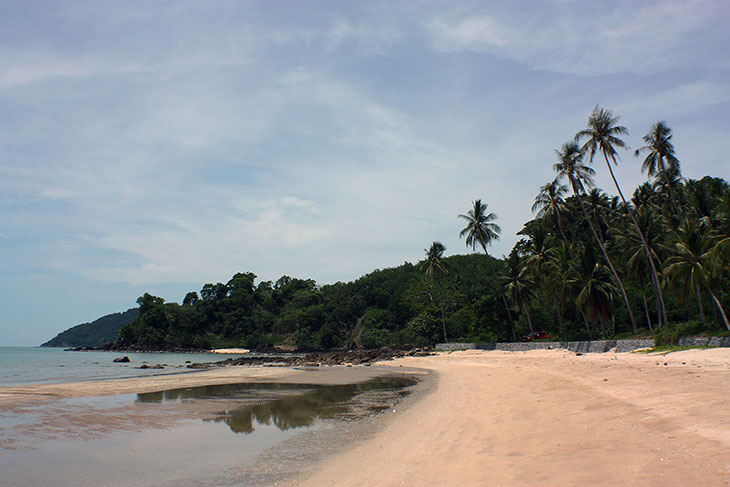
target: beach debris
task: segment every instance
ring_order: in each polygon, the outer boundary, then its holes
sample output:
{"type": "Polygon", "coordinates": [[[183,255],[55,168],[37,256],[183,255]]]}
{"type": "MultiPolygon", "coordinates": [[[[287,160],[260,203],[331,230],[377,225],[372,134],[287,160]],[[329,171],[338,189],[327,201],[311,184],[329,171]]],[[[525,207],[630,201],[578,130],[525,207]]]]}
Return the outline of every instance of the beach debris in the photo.
{"type": "Polygon", "coordinates": [[[117,363],[121,363],[130,362],[130,360],[128,356],[121,356],[123,357],[118,357],[113,359],[113,362],[117,363]]]}

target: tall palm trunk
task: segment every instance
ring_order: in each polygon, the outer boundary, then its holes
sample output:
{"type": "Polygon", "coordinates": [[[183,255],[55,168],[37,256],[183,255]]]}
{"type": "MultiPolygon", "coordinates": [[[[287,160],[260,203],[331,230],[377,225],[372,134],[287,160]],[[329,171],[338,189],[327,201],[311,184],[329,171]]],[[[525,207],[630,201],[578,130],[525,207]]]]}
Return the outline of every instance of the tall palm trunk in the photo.
{"type": "Polygon", "coordinates": [[[728,322],[728,318],[723,307],[721,303],[715,294],[711,286],[707,282],[707,288],[710,294],[712,299],[720,312],[727,330],[730,331],[730,323],[728,322]]]}
{"type": "MultiPolygon", "coordinates": [[[[603,152],[604,158],[615,186],[624,205],[624,207],[632,222],[636,231],[639,236],[650,266],[650,272],[652,279],[652,283],[657,301],[661,306],[662,311],[661,315],[666,315],[665,306],[660,286],[658,284],[657,274],[653,259],[645,238],[634,216],[632,211],[627,203],[613,172],[612,167],[608,159],[606,152],[603,152]]],[[[661,317],[659,320],[658,327],[661,328],[662,324],[661,317]]]]}
{"type": "Polygon", "coordinates": [[[647,321],[648,325],[650,331],[653,330],[649,311],[645,293],[642,288],[642,295],[644,308],[647,321]]]}
{"type": "Polygon", "coordinates": [[[699,282],[695,282],[695,290],[697,298],[698,305],[700,317],[702,322],[705,323],[706,320],[703,308],[702,301],[701,292],[699,284],[699,282]]]}
{"type": "Polygon", "coordinates": [[[559,332],[562,333],[564,328],[563,323],[562,316],[558,300],[555,292],[552,293],[552,294],[554,305],[556,309],[558,318],[559,326],[559,332]]]}
{"type": "MultiPolygon", "coordinates": [[[[522,303],[522,308],[526,315],[528,321],[528,325],[530,330],[530,334],[534,332],[534,329],[532,323],[530,314],[528,309],[525,303],[522,303]]],[[[519,300],[522,301],[522,299],[519,300]]]]}
{"type": "Polygon", "coordinates": [[[569,242],[564,232],[561,221],[561,219],[559,213],[556,217],[558,225],[559,231],[566,246],[566,248],[568,255],[573,260],[573,256],[569,242]]]}
{"type": "Polygon", "coordinates": [[[583,319],[585,327],[589,336],[589,339],[593,340],[593,335],[586,316],[584,312],[583,311],[579,309],[579,311],[583,319]]]}
{"type": "Polygon", "coordinates": [[[448,343],[447,335],[444,310],[442,299],[442,295],[440,287],[438,280],[435,280],[438,293],[440,307],[442,323],[443,327],[444,343],[448,343]]]}
{"type": "Polygon", "coordinates": [[[633,333],[637,333],[637,328],[636,322],[627,295],[622,282],[618,275],[608,254],[592,223],[586,210],[581,195],[577,195],[582,211],[592,233],[608,265],[610,270],[618,285],[622,294],[623,299],[627,308],[632,326],[633,333]]]}

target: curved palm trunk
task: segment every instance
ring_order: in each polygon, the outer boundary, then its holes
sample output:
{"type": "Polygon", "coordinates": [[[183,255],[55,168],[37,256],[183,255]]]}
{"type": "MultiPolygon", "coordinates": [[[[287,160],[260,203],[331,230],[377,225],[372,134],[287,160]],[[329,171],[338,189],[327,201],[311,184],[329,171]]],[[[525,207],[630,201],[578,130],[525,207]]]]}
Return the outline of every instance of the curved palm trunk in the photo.
{"type": "Polygon", "coordinates": [[[448,342],[446,329],[444,309],[443,306],[442,298],[442,294],[440,289],[440,285],[438,281],[439,280],[435,280],[439,298],[440,309],[443,328],[444,342],[446,343],[448,342]]]}
{"type": "Polygon", "coordinates": [[[728,322],[728,318],[723,307],[721,303],[717,297],[708,283],[706,286],[715,304],[720,312],[727,330],[730,331],[730,323],[728,322]]]}
{"type": "MultiPolygon", "coordinates": [[[[645,238],[633,214],[633,212],[628,205],[617,181],[611,165],[605,152],[603,152],[604,158],[615,186],[624,205],[624,207],[632,222],[636,231],[639,236],[650,266],[650,273],[655,294],[658,303],[660,303],[662,312],[662,316],[666,316],[665,306],[661,289],[659,285],[655,265],[645,238]]],[[[662,320],[659,318],[658,328],[662,327],[662,320]]]]}
{"type": "Polygon", "coordinates": [[[587,318],[584,313],[580,308],[579,311],[583,319],[585,327],[589,336],[589,339],[593,340],[593,335],[590,328],[587,318]]]}
{"type": "Polygon", "coordinates": [[[632,326],[633,333],[637,333],[637,325],[625,290],[623,284],[616,271],[609,256],[590,219],[584,205],[581,195],[577,195],[582,211],[592,233],[603,255],[606,260],[610,270],[618,285],[622,294],[623,299],[627,308],[632,326]]]}
{"type": "MultiPolygon", "coordinates": [[[[530,333],[534,333],[534,329],[532,323],[530,314],[526,304],[523,301],[522,306],[522,308],[525,313],[527,318],[530,331],[530,333]]],[[[522,299],[519,300],[522,301],[522,299]]]]}

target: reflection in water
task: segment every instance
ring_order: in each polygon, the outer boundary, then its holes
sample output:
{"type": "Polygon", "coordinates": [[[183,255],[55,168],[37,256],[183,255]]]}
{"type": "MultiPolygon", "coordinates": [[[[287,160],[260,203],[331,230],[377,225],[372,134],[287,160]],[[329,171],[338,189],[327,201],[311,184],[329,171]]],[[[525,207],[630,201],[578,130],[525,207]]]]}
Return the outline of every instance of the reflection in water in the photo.
{"type": "Polygon", "coordinates": [[[294,428],[311,426],[315,420],[346,416],[364,408],[374,411],[390,408],[389,404],[399,396],[410,393],[409,388],[417,383],[417,379],[411,377],[395,376],[379,378],[356,384],[338,385],[315,385],[256,383],[216,385],[179,389],[150,393],[138,394],[138,402],[185,402],[202,401],[220,404],[220,408],[204,420],[223,421],[236,433],[252,433],[257,424],[273,424],[282,431],[294,428]]]}

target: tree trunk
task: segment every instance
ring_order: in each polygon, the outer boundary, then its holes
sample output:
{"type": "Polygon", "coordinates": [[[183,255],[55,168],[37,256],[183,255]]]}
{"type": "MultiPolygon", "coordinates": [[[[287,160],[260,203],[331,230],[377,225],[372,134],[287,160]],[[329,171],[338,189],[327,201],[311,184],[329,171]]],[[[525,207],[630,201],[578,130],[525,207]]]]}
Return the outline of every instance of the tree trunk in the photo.
{"type": "Polygon", "coordinates": [[[560,214],[557,214],[556,217],[558,225],[559,230],[561,234],[563,240],[566,246],[566,248],[568,255],[573,260],[573,256],[570,245],[562,227],[561,221],[560,214]]]}
{"type": "Polygon", "coordinates": [[[559,326],[559,333],[562,333],[564,328],[563,325],[562,317],[558,301],[555,292],[552,293],[555,308],[556,308],[558,318],[559,326]]]}
{"type": "Polygon", "coordinates": [[[442,299],[442,296],[439,283],[437,279],[436,281],[435,279],[437,288],[439,299],[440,308],[443,328],[444,339],[444,343],[448,343],[445,321],[445,317],[442,299]]]}
{"type": "Polygon", "coordinates": [[[707,284],[707,288],[710,293],[711,297],[720,312],[727,330],[730,331],[730,323],[728,322],[728,318],[723,307],[721,303],[713,291],[709,284],[707,284]]]}
{"type": "Polygon", "coordinates": [[[699,311],[701,319],[701,320],[704,324],[706,321],[702,303],[701,293],[698,281],[694,284],[696,285],[696,289],[695,290],[697,298],[699,311]]]}
{"type": "Polygon", "coordinates": [[[528,308],[527,307],[524,303],[522,307],[525,313],[527,318],[530,331],[531,334],[532,332],[533,334],[534,330],[528,308]]]}
{"type": "MultiPolygon", "coordinates": [[[[664,301],[661,289],[658,285],[658,280],[655,265],[645,238],[634,216],[632,211],[627,203],[615,177],[612,167],[605,152],[603,152],[604,158],[615,186],[624,205],[624,207],[632,222],[636,231],[639,236],[650,266],[650,273],[656,298],[658,303],[661,303],[662,309],[664,308],[664,301]]],[[[657,325],[661,327],[661,322],[657,325]]]]}
{"type": "Polygon", "coordinates": [[[612,273],[620,289],[621,293],[629,314],[633,332],[637,334],[637,325],[625,290],[623,284],[616,271],[607,253],[605,248],[600,239],[586,211],[581,195],[577,195],[582,211],[592,233],[599,246],[602,253],[607,262],[612,273]]]}
{"type": "Polygon", "coordinates": [[[579,309],[579,311],[582,317],[587,331],[589,336],[589,339],[592,340],[593,338],[589,324],[587,319],[583,311],[579,309]]]}
{"type": "Polygon", "coordinates": [[[650,315],[646,298],[645,292],[642,290],[642,295],[644,307],[645,312],[648,325],[650,331],[653,330],[650,315]]]}
{"type": "MultiPolygon", "coordinates": [[[[655,304],[656,305],[657,321],[657,328],[659,329],[661,328],[663,323],[666,324],[666,322],[663,322],[662,308],[661,304],[658,300],[655,304]]],[[[654,277],[650,272],[650,278],[655,289],[658,284],[654,282],[654,277]]],[[[656,298],[656,294],[655,292],[655,296],[656,298]]]]}

